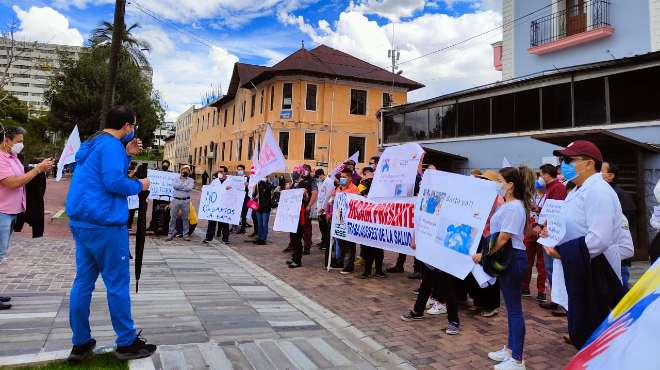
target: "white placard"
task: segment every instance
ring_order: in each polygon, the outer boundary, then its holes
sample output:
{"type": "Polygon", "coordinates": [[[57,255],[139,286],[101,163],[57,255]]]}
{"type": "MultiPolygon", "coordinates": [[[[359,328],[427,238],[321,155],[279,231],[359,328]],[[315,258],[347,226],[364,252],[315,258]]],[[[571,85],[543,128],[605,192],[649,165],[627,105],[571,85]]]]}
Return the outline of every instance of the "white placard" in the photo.
{"type": "Polygon", "coordinates": [[[128,205],[128,209],[130,210],[139,208],[139,199],[138,195],[127,196],[128,205]]]}
{"type": "Polygon", "coordinates": [[[291,232],[293,233],[297,232],[301,210],[303,196],[305,189],[293,189],[281,191],[273,229],[275,231],[291,232]]]}
{"type": "Polygon", "coordinates": [[[475,254],[480,242],[484,227],[493,205],[497,192],[495,182],[479,179],[474,177],[433,170],[427,170],[424,174],[415,206],[416,257],[424,262],[463,280],[472,271],[475,265],[470,255],[475,254]]]}
{"type": "Polygon", "coordinates": [[[324,209],[328,198],[334,188],[334,176],[332,177],[328,176],[318,187],[318,192],[316,205],[317,213],[324,209]]]}
{"type": "Polygon", "coordinates": [[[156,170],[149,169],[148,172],[148,176],[147,176],[150,181],[149,193],[149,199],[156,199],[162,196],[168,196],[173,199],[174,193],[173,184],[176,179],[180,177],[179,173],[156,170]]]}
{"type": "Polygon", "coordinates": [[[420,145],[412,143],[401,145],[386,148],[381,157],[375,171],[368,197],[374,198],[409,197],[413,195],[419,162],[422,158],[424,152],[420,145]]]}
{"type": "Polygon", "coordinates": [[[200,198],[198,218],[226,223],[236,225],[240,224],[241,213],[245,194],[245,190],[227,190],[224,184],[214,184],[202,186],[202,193],[200,198]]]}
{"type": "Polygon", "coordinates": [[[539,238],[538,243],[544,246],[553,247],[559,245],[565,235],[566,231],[565,219],[562,215],[562,210],[564,201],[560,200],[547,199],[544,204],[538,219],[539,224],[543,224],[547,223],[546,227],[548,231],[548,236],[544,238],[539,238]]]}
{"type": "Polygon", "coordinates": [[[226,176],[226,178],[223,184],[228,190],[245,190],[246,183],[247,181],[245,176],[226,176]]]}
{"type": "Polygon", "coordinates": [[[552,273],[552,295],[551,293],[552,302],[557,304],[568,310],[568,296],[565,284],[564,278],[563,267],[560,259],[552,259],[553,264],[552,273]]]}

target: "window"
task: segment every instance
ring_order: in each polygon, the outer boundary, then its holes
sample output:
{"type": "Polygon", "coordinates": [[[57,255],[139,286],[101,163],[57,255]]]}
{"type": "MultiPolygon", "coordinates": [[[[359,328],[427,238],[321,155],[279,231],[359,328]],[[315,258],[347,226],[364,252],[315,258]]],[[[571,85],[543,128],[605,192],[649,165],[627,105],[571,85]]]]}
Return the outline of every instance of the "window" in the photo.
{"type": "Polygon", "coordinates": [[[543,129],[551,129],[571,127],[572,123],[571,96],[571,87],[570,83],[564,83],[564,84],[542,87],[542,117],[543,129]]]}
{"type": "Polygon", "coordinates": [[[365,144],[366,140],[365,137],[355,137],[349,136],[348,147],[348,151],[347,158],[359,150],[359,156],[357,162],[362,163],[364,162],[365,152],[365,144]]]}
{"type": "Polygon", "coordinates": [[[235,105],[233,105],[232,108],[232,125],[234,125],[235,121],[235,105]]]}
{"type": "Polygon", "coordinates": [[[492,133],[505,133],[514,132],[515,108],[514,106],[515,102],[515,98],[514,94],[509,94],[492,97],[492,133]]]}
{"type": "Polygon", "coordinates": [[[316,111],[316,105],[317,85],[311,84],[307,84],[306,87],[306,110],[311,111],[316,111]]]}
{"type": "Polygon", "coordinates": [[[289,132],[280,132],[279,135],[279,146],[285,158],[288,158],[288,152],[289,136],[289,132]]]}
{"type": "Polygon", "coordinates": [[[232,161],[233,151],[233,141],[230,141],[229,156],[229,161],[232,161]]]}
{"type": "Polygon", "coordinates": [[[282,108],[280,109],[285,110],[291,110],[292,108],[292,83],[285,83],[284,82],[283,87],[282,108]]]}
{"type": "Polygon", "coordinates": [[[575,122],[575,126],[584,126],[605,123],[606,119],[605,104],[605,87],[604,78],[596,78],[587,80],[574,82],[574,100],[575,122]]]}
{"type": "Polygon", "coordinates": [[[613,75],[609,77],[609,83],[611,114],[612,122],[623,122],[657,120],[660,116],[660,91],[649,81],[658,81],[660,77],[660,66],[646,69],[613,75]]]}
{"type": "Polygon", "coordinates": [[[254,117],[256,104],[256,93],[251,95],[251,112],[250,117],[254,117]]]}
{"type": "Polygon", "coordinates": [[[264,98],[264,93],[263,89],[260,93],[260,114],[263,114],[264,98]]]}
{"type": "Polygon", "coordinates": [[[314,156],[315,152],[315,133],[311,132],[306,132],[305,135],[304,157],[305,160],[312,160],[316,158],[314,156]]]}
{"type": "Polygon", "coordinates": [[[270,90],[270,111],[274,110],[273,109],[274,101],[275,88],[274,84],[272,84],[270,90]]]}
{"type": "Polygon", "coordinates": [[[222,145],[221,160],[224,161],[225,161],[226,142],[223,142],[222,145]]]}
{"type": "Polygon", "coordinates": [[[473,101],[458,103],[458,136],[469,136],[474,135],[475,130],[474,127],[474,103],[473,101]]]}
{"type": "Polygon", "coordinates": [[[539,89],[531,89],[533,90],[520,91],[515,94],[515,127],[516,131],[528,131],[540,129],[540,112],[539,89]]]}
{"type": "Polygon", "coordinates": [[[361,90],[351,89],[350,114],[359,115],[366,115],[366,110],[367,90],[361,90]]]}
{"type": "Polygon", "coordinates": [[[400,137],[403,130],[404,122],[404,118],[403,114],[397,114],[395,115],[385,115],[383,118],[383,130],[384,142],[388,143],[392,143],[401,142],[400,137]]]}
{"type": "Polygon", "coordinates": [[[450,138],[456,136],[455,130],[456,124],[456,110],[455,105],[450,105],[446,106],[442,106],[429,109],[430,120],[430,129],[429,127],[430,138],[450,138]]]}
{"type": "Polygon", "coordinates": [[[253,155],[254,137],[252,136],[250,136],[248,140],[248,155],[247,159],[250,160],[252,159],[253,155]]]}
{"type": "Polygon", "coordinates": [[[407,139],[422,140],[428,138],[428,110],[419,110],[405,113],[405,123],[404,134],[407,139]]]}
{"type": "Polygon", "coordinates": [[[238,139],[237,142],[237,160],[239,161],[243,160],[242,159],[243,139],[238,139]]]}
{"type": "Polygon", "coordinates": [[[241,121],[239,122],[243,122],[245,121],[246,107],[246,101],[244,100],[241,105],[241,121]]]}
{"type": "Polygon", "coordinates": [[[223,126],[225,127],[227,126],[228,110],[229,109],[225,109],[224,112],[224,119],[223,126]]]}
{"type": "Polygon", "coordinates": [[[389,107],[392,105],[393,101],[392,96],[390,93],[384,92],[382,95],[382,107],[389,107]]]}

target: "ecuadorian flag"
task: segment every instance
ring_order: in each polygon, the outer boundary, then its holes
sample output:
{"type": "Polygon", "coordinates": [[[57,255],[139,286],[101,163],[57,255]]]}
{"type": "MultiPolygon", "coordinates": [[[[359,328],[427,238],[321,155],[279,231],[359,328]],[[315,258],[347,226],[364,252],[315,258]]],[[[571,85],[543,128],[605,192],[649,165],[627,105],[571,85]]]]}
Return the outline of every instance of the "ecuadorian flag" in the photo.
{"type": "Polygon", "coordinates": [[[656,370],[660,369],[660,258],[651,267],[640,279],[624,297],[606,319],[593,334],[585,346],[576,355],[567,366],[566,370],[599,369],[615,369],[656,370]]]}

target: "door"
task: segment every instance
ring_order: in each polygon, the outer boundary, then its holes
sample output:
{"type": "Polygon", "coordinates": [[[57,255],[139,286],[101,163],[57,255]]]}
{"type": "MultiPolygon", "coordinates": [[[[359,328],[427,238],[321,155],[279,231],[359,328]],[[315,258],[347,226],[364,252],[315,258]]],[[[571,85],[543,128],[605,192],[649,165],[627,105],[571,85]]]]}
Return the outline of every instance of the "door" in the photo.
{"type": "Polygon", "coordinates": [[[584,32],[586,31],[586,8],[583,0],[566,0],[566,26],[567,36],[568,36],[584,32]]]}

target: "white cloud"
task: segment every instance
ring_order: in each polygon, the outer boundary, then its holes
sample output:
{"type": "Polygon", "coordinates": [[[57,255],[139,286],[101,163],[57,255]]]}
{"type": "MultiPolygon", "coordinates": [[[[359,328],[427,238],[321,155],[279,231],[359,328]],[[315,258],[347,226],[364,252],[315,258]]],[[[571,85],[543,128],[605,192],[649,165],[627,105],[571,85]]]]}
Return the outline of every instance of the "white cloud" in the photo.
{"type": "Polygon", "coordinates": [[[67,18],[57,11],[49,7],[31,7],[26,11],[15,4],[12,8],[16,14],[20,22],[19,30],[16,34],[17,39],[67,45],[81,46],[83,43],[83,38],[80,32],[74,28],[69,28],[69,22],[67,18]]]}
{"type": "Polygon", "coordinates": [[[151,52],[158,55],[163,54],[167,54],[173,51],[175,47],[174,43],[166,33],[160,28],[154,25],[146,25],[146,26],[139,27],[135,33],[135,36],[142,40],[147,41],[151,47],[151,52]]]}
{"type": "Polygon", "coordinates": [[[116,0],[53,0],[52,3],[55,7],[63,9],[68,9],[73,6],[80,9],[84,9],[90,5],[97,5],[114,4],[116,0]]]}
{"type": "MultiPolygon", "coordinates": [[[[500,72],[495,71],[492,64],[492,48],[490,44],[501,39],[501,31],[495,31],[456,47],[413,61],[405,62],[432,51],[437,50],[482,32],[496,28],[501,24],[501,14],[493,11],[480,11],[455,17],[444,14],[427,14],[395,24],[396,43],[401,52],[400,67],[403,71],[403,75],[428,86],[409,94],[410,101],[433,97],[438,95],[495,81],[502,78],[500,72]]],[[[333,29],[327,21],[320,21],[311,36],[316,44],[322,43],[348,53],[378,66],[388,66],[387,50],[391,48],[392,24],[379,25],[375,21],[371,21],[362,13],[349,9],[341,14],[333,29]]]]}
{"type": "Polygon", "coordinates": [[[413,16],[418,10],[423,10],[426,4],[426,0],[362,0],[357,4],[351,3],[348,9],[367,14],[375,14],[395,22],[403,18],[413,16]]]}

